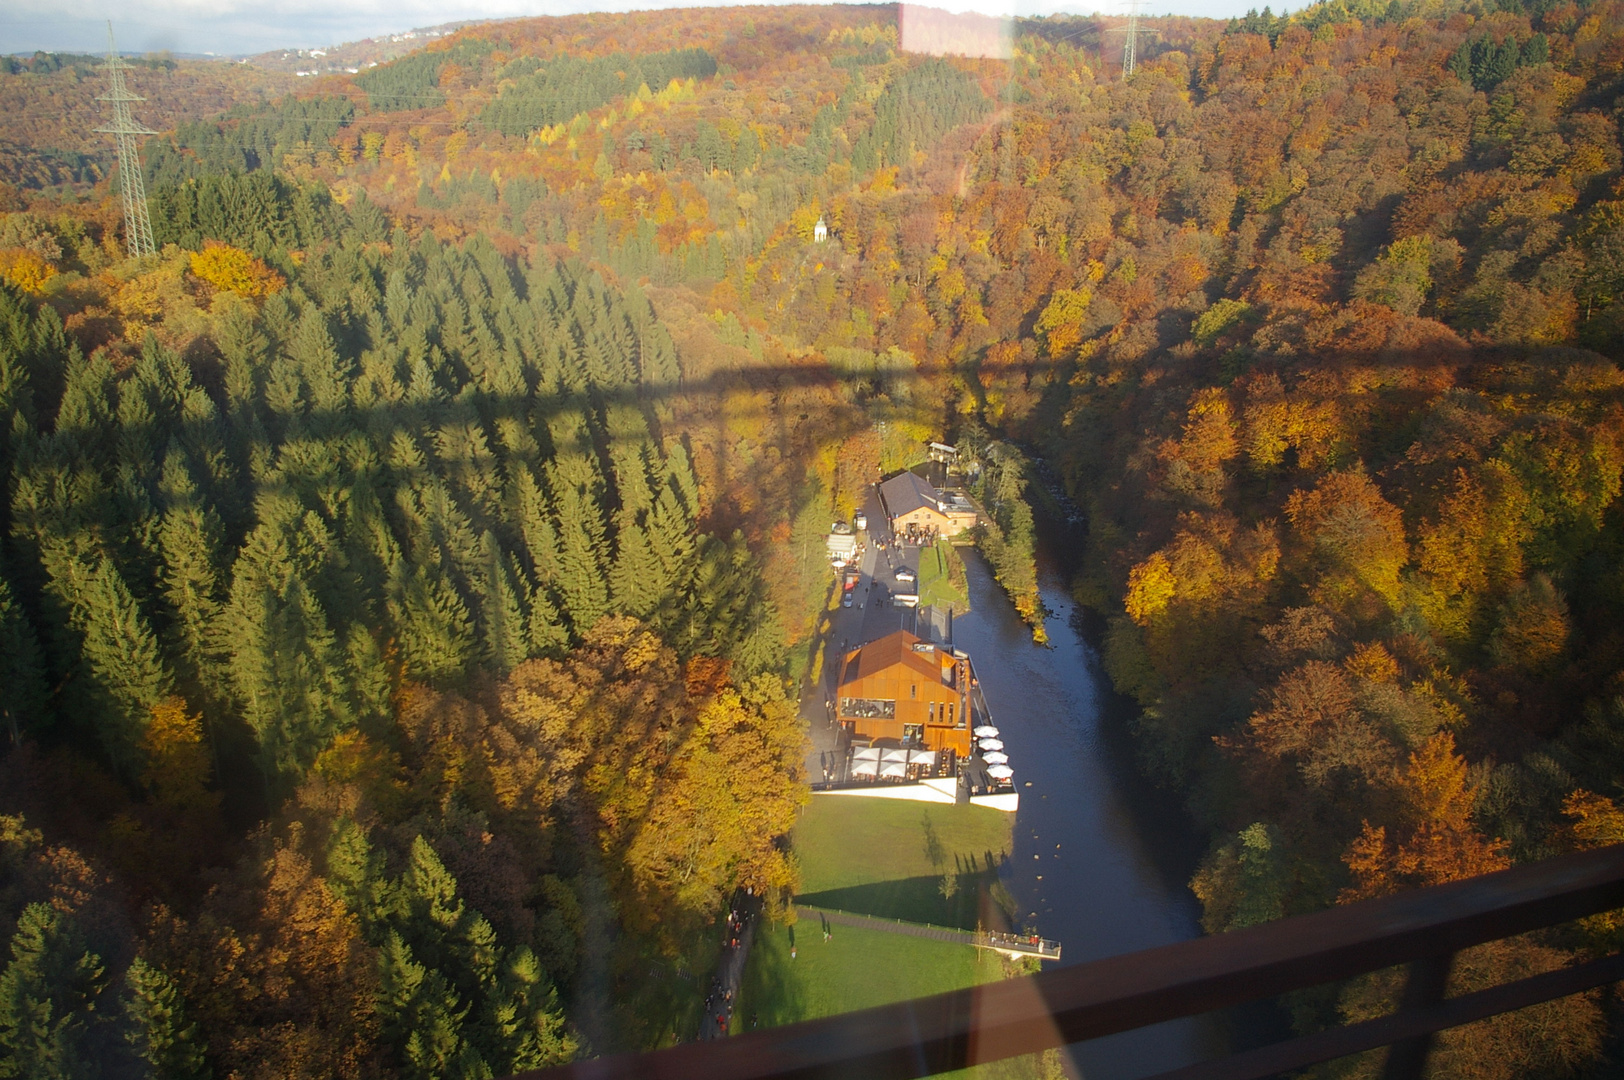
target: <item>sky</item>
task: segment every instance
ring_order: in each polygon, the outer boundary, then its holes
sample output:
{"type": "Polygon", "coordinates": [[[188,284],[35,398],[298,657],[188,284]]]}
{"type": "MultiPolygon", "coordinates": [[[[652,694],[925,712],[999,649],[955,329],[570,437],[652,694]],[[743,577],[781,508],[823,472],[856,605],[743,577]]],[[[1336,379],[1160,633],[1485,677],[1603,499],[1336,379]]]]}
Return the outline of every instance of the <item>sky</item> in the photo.
{"type": "MultiPolygon", "coordinates": [[[[292,48],[314,48],[453,21],[670,7],[716,6],[716,0],[701,4],[650,0],[285,0],[0,0],[0,54],[35,51],[105,52],[107,19],[112,19],[121,51],[245,54],[292,48]]],[[[1043,15],[1055,13],[1126,13],[1127,0],[936,0],[932,5],[955,11],[975,10],[990,15],[1043,15]]],[[[1142,0],[1141,14],[1177,14],[1228,18],[1242,13],[1257,0],[1142,0]]]]}

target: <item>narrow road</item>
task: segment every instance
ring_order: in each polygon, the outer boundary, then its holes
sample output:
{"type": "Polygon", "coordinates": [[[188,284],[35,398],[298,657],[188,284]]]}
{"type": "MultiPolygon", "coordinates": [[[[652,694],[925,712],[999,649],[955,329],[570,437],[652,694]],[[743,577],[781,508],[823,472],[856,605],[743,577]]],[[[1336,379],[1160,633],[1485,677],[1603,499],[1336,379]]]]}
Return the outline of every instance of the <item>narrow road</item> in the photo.
{"type": "Polygon", "coordinates": [[[741,893],[736,893],[723,929],[726,934],[720,958],[705,999],[705,1010],[700,1022],[698,1041],[707,1041],[727,1037],[735,1002],[739,999],[746,964],[760,910],[758,898],[741,893]]]}

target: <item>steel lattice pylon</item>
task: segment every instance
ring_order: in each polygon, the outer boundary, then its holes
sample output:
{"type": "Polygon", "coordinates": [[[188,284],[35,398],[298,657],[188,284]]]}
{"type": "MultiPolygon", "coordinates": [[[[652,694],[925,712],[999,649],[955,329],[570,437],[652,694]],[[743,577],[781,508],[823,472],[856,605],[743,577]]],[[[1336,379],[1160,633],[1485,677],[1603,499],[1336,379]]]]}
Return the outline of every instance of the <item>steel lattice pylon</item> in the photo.
{"type": "Polygon", "coordinates": [[[1141,35],[1157,35],[1158,31],[1139,27],[1139,16],[1142,0],[1129,0],[1128,21],[1126,26],[1107,30],[1106,33],[1121,33],[1125,35],[1123,58],[1123,69],[1124,77],[1130,76],[1135,72],[1137,55],[1137,38],[1141,35]]]}
{"type": "Polygon", "coordinates": [[[132,257],[154,254],[156,250],[149,217],[141,166],[134,136],[157,134],[135,123],[129,103],[146,100],[127,91],[124,76],[127,67],[116,50],[110,20],[108,24],[109,44],[106,66],[109,78],[109,92],[97,99],[113,103],[114,118],[111,126],[93,129],[98,132],[115,135],[117,142],[118,185],[121,193],[126,224],[127,246],[132,257]]]}

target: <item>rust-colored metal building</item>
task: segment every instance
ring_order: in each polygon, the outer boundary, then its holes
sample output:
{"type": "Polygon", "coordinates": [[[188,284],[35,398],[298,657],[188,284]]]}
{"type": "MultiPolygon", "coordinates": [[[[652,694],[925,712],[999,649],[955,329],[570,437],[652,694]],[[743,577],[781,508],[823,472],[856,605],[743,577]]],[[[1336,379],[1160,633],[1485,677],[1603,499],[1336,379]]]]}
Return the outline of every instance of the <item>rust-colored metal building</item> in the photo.
{"type": "Polygon", "coordinates": [[[972,741],[970,708],[971,666],[967,655],[932,644],[906,631],[900,630],[845,654],[840,678],[837,717],[857,738],[896,740],[900,745],[935,750],[954,749],[961,757],[970,755],[972,741]]]}

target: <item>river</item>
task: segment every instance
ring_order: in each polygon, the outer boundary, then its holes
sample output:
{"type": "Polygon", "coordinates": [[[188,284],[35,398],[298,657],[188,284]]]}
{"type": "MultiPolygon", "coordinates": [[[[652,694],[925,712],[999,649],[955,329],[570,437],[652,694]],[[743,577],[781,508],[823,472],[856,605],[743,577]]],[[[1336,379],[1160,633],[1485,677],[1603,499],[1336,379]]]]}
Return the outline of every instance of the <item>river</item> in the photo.
{"type": "MultiPolygon", "coordinates": [[[[1021,799],[1015,822],[1014,851],[1004,879],[1019,906],[1016,922],[1031,921],[1043,936],[1061,941],[1066,965],[1186,940],[1199,935],[1199,904],[1187,886],[1200,852],[1173,794],[1156,790],[1136,771],[1123,727],[1127,711],[1112,695],[1095,649],[1083,638],[1078,611],[1059,569],[1040,555],[1040,585],[1050,645],[1039,647],[977,552],[963,548],[973,611],[954,621],[954,644],[970,654],[1015,771],[1021,799]]],[[[1141,1077],[1221,1053],[1228,1042],[1221,1024],[1210,1018],[1192,1018],[1073,1046],[1074,1072],[1090,1080],[1141,1077]]]]}

